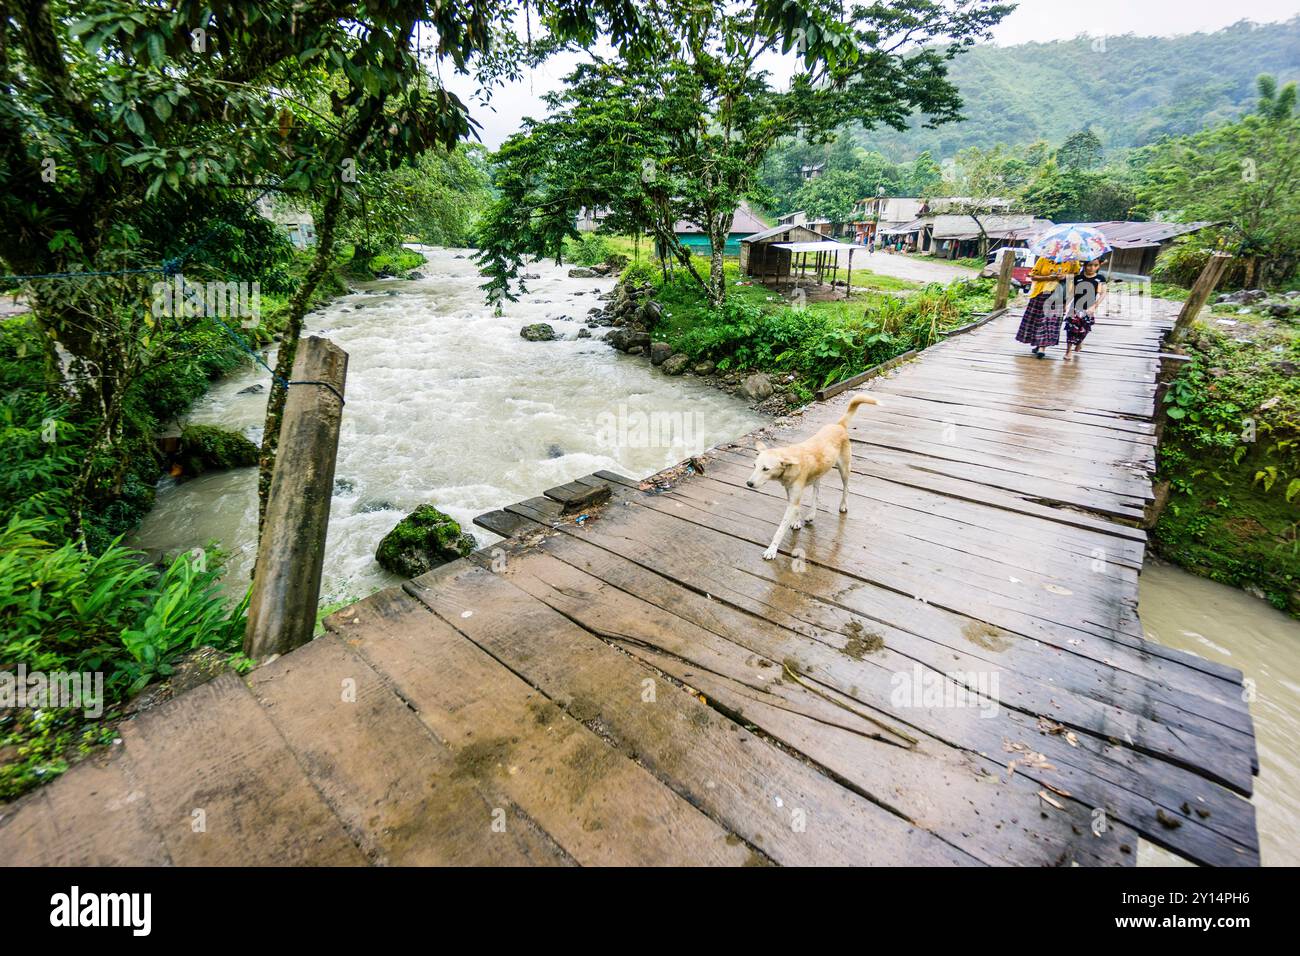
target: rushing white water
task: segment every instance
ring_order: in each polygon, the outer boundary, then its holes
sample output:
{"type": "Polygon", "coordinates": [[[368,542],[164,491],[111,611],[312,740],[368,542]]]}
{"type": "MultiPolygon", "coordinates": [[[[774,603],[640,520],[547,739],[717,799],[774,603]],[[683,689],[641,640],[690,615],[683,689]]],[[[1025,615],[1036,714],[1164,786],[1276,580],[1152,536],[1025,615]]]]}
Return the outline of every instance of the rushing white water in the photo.
{"type": "MultiPolygon", "coordinates": [[[[349,353],[347,389],[325,561],[322,600],[357,598],[397,580],[377,566],[373,554],[383,535],[416,506],[429,502],[455,518],[484,545],[492,536],[470,525],[473,516],[541,493],[545,489],[602,468],[639,478],[757,427],[763,420],[739,401],[689,377],[665,377],[644,358],[622,355],[598,339],[604,329],[578,339],[588,311],[602,304],[596,296],[613,288],[613,279],[570,279],[566,267],[534,263],[528,294],[496,316],[483,306],[482,279],[465,250],[425,248],[424,279],[375,282],[308,317],[308,332],[325,335],[349,353]],[[528,342],[519,335],[521,326],[537,322],[550,322],[562,341],[528,342]]],[[[254,555],[257,506],[255,469],[240,469],[161,488],[154,508],[130,542],[134,547],[170,554],[215,542],[233,555],[227,579],[229,589],[243,592],[254,555]]],[[[267,393],[241,394],[244,389],[270,381],[264,369],[252,367],[217,384],[187,417],[190,422],[224,425],[260,441],[267,393]]]]}

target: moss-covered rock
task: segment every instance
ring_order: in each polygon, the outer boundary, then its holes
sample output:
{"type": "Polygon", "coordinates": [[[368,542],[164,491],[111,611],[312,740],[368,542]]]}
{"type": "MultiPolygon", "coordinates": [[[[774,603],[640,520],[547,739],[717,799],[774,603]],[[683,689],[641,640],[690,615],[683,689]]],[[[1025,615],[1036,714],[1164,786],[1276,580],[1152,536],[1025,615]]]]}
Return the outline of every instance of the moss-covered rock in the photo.
{"type": "Polygon", "coordinates": [[[186,474],[197,476],[209,470],[251,466],[257,465],[260,451],[257,445],[241,434],[215,426],[205,425],[190,425],[183,430],[180,443],[179,461],[186,474]]]}
{"type": "Polygon", "coordinates": [[[396,525],[381,541],[376,552],[376,560],[385,569],[406,578],[413,578],[447,562],[466,556],[474,550],[476,543],[472,536],[463,532],[457,521],[430,505],[422,505],[396,525]]]}

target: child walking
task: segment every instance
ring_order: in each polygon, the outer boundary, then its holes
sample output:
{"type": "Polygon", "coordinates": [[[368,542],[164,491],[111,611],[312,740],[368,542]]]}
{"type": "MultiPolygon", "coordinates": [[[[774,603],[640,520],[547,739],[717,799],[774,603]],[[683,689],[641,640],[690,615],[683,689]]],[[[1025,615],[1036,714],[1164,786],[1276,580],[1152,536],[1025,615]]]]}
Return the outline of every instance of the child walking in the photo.
{"type": "Polygon", "coordinates": [[[1069,360],[1071,349],[1078,355],[1084,340],[1093,328],[1098,308],[1106,296],[1107,286],[1105,277],[1101,274],[1099,260],[1091,260],[1083,264],[1082,274],[1076,278],[1070,312],[1066,322],[1066,349],[1064,359],[1069,360]]]}

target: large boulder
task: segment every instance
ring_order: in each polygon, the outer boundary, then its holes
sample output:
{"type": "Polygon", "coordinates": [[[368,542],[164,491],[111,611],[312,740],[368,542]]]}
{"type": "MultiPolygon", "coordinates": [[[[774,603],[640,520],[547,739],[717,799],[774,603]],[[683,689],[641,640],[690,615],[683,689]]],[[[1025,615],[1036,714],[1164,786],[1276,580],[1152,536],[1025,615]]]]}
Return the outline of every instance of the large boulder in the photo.
{"type": "Polygon", "coordinates": [[[581,267],[575,267],[568,270],[568,277],[573,278],[595,278],[605,274],[593,268],[581,267]]]}
{"type": "Polygon", "coordinates": [[[620,328],[608,334],[605,338],[611,346],[621,351],[627,352],[634,348],[639,348],[643,351],[651,346],[651,336],[645,332],[627,328],[620,328]]]}
{"type": "Polygon", "coordinates": [[[257,445],[240,433],[209,425],[190,425],[181,432],[178,460],[185,473],[192,476],[200,475],[209,470],[253,466],[258,464],[260,450],[257,445]]]}
{"type": "Polygon", "coordinates": [[[431,505],[422,505],[397,524],[381,541],[376,552],[376,559],[382,568],[405,578],[414,578],[450,561],[469,555],[476,546],[475,538],[463,532],[458,522],[431,505]]]}
{"type": "Polygon", "coordinates": [[[685,371],[690,361],[689,357],[682,353],[677,353],[668,358],[660,367],[667,375],[678,375],[685,371]]]}
{"type": "Polygon", "coordinates": [[[532,341],[550,341],[556,339],[556,333],[552,326],[546,323],[534,323],[521,328],[520,334],[525,340],[532,341]]]}
{"type": "Polygon", "coordinates": [[[650,356],[652,364],[658,366],[663,364],[666,360],[672,356],[673,352],[672,346],[665,342],[653,342],[650,347],[650,356]]]}
{"type": "Polygon", "coordinates": [[[740,387],[742,394],[753,401],[762,401],[770,397],[774,392],[774,388],[768,375],[761,373],[756,373],[745,378],[740,387]]]}

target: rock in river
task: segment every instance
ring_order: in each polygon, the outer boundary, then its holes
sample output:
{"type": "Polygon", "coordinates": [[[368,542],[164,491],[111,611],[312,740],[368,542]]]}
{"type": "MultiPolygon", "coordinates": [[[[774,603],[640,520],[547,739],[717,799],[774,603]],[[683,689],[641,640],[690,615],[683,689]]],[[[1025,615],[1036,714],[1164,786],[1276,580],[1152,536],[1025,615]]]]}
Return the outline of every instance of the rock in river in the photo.
{"type": "Polygon", "coordinates": [[[756,373],[744,379],[741,385],[741,392],[752,401],[762,401],[774,394],[774,389],[769,376],[763,373],[756,373]]]}
{"type": "Polygon", "coordinates": [[[381,541],[376,552],[376,560],[385,569],[406,578],[416,577],[438,566],[470,554],[476,546],[474,538],[463,532],[455,520],[430,505],[422,505],[396,525],[381,541]]]}
{"type": "Polygon", "coordinates": [[[521,337],[529,341],[550,341],[556,338],[555,331],[551,325],[544,323],[535,323],[521,328],[520,333],[521,337]]]}
{"type": "Polygon", "coordinates": [[[682,373],[686,368],[690,361],[688,356],[682,353],[678,353],[673,355],[663,362],[661,367],[664,372],[669,375],[677,375],[682,373]]]}
{"type": "Polygon", "coordinates": [[[650,347],[650,355],[652,363],[657,366],[663,364],[666,360],[672,356],[673,352],[672,346],[665,342],[653,342],[650,347]]]}

